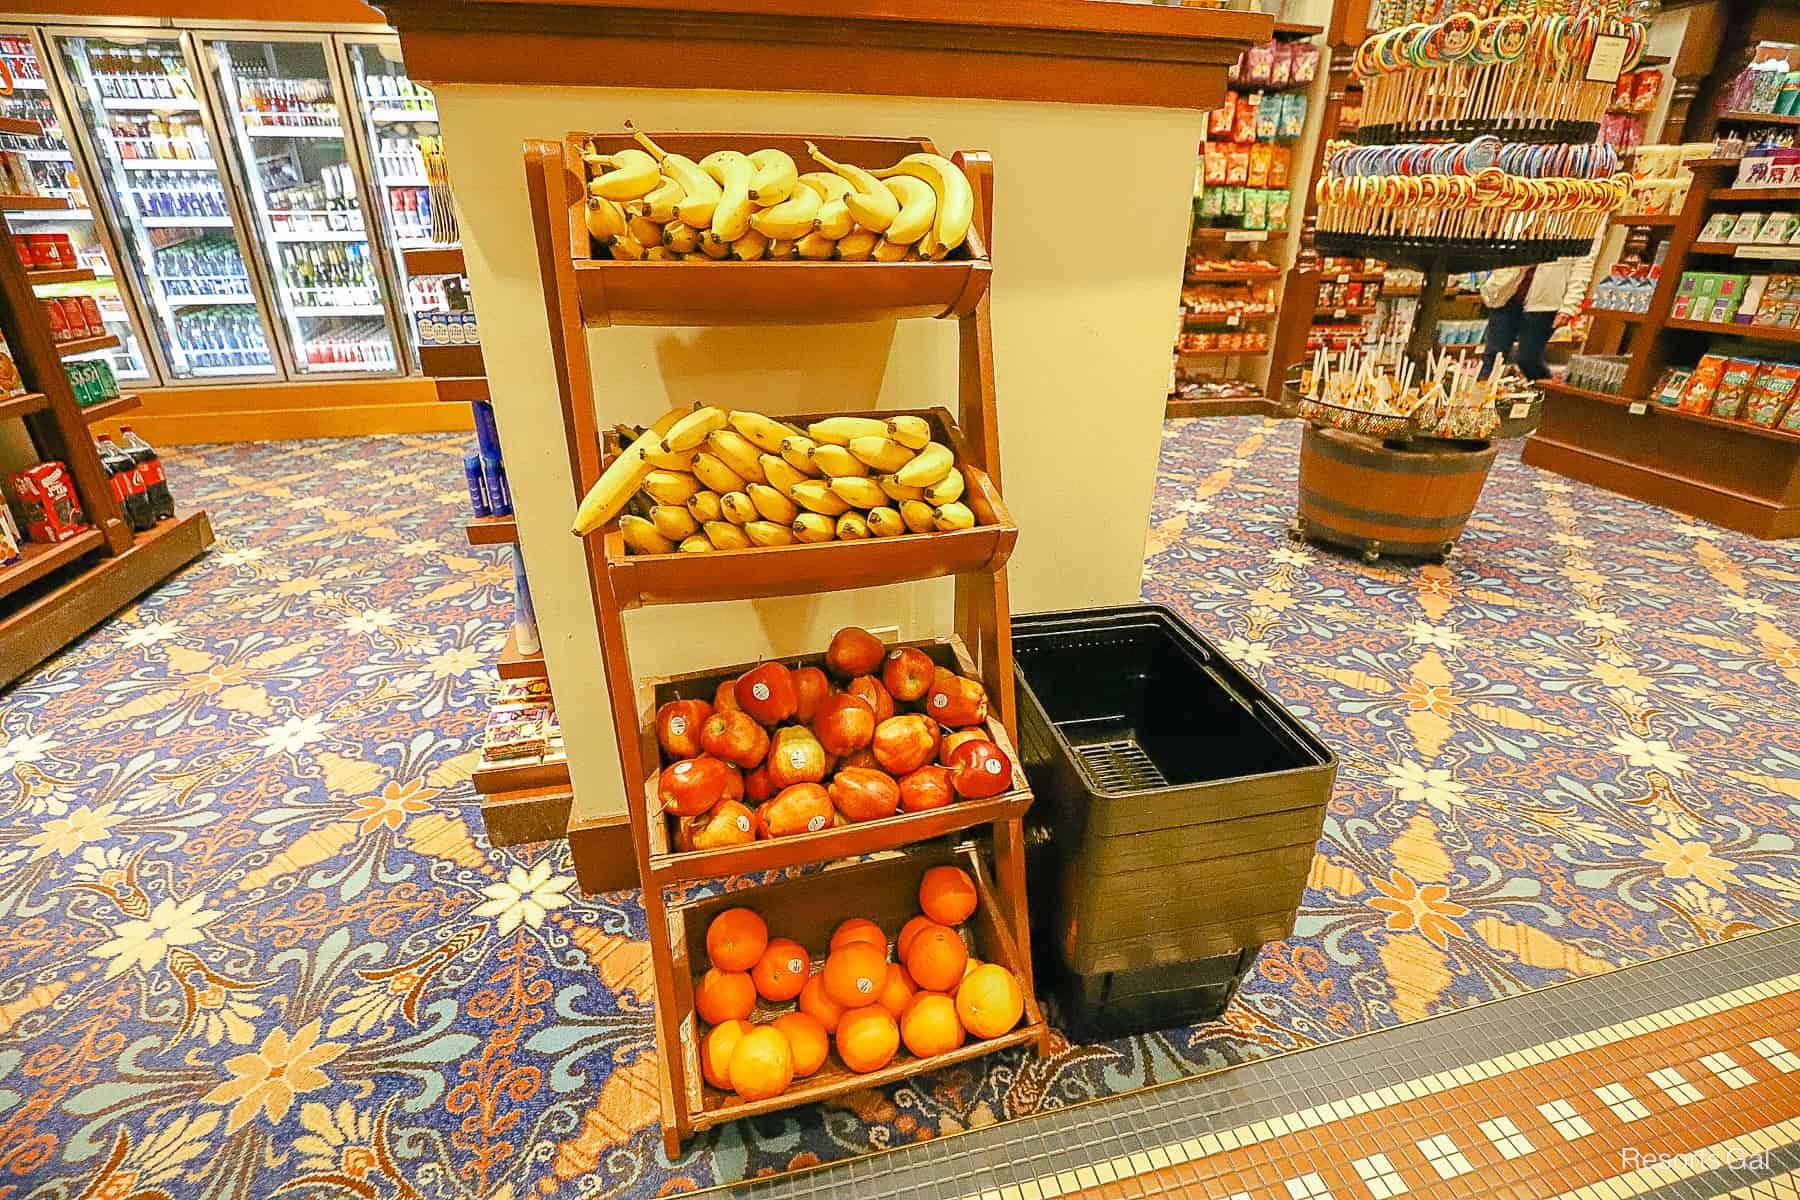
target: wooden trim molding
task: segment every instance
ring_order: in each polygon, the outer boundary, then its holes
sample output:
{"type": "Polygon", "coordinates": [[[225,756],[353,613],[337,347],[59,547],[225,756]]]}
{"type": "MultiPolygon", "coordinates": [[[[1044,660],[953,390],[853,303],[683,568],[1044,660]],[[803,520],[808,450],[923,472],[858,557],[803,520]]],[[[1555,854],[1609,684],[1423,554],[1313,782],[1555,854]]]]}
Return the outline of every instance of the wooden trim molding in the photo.
{"type": "Polygon", "coordinates": [[[1218,103],[1227,67],[1247,44],[1269,39],[1274,24],[1267,14],[1069,0],[1028,0],[976,9],[946,0],[925,0],[909,5],[861,0],[703,0],[691,4],[670,0],[376,0],[390,24],[400,31],[411,76],[432,83],[492,83],[831,92],[1129,105],[1201,109],[1218,103]]]}
{"type": "Polygon", "coordinates": [[[129,424],[154,445],[170,445],[473,430],[472,412],[467,406],[440,403],[435,379],[407,378],[363,381],[332,381],[143,389],[141,407],[117,420],[96,422],[94,432],[116,432],[120,423],[129,424]]]}
{"type": "Polygon", "coordinates": [[[619,816],[567,824],[567,835],[580,889],[585,894],[639,887],[638,865],[629,818],[624,813],[619,816]]]}

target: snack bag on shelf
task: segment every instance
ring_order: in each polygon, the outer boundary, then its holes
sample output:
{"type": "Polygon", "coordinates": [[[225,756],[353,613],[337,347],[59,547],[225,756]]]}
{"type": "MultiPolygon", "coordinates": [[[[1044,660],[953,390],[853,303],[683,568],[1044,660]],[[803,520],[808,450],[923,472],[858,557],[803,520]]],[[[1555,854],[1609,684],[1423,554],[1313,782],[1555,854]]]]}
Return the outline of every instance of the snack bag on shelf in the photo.
{"type": "Polygon", "coordinates": [[[1284,140],[1300,139],[1304,130],[1308,103],[1306,95],[1297,91],[1283,94],[1280,98],[1282,102],[1278,122],[1278,133],[1274,135],[1284,140]]]}
{"type": "Polygon", "coordinates": [[[1267,225],[1267,192],[1260,188],[1245,188],[1244,193],[1244,228],[1249,229],[1265,229],[1267,225]]]}
{"type": "Polygon", "coordinates": [[[1221,141],[1230,140],[1236,126],[1238,99],[1237,92],[1227,91],[1222,104],[1208,113],[1208,134],[1210,139],[1221,141]]]}
{"type": "Polygon", "coordinates": [[[1246,177],[1244,181],[1249,186],[1259,188],[1268,186],[1272,144],[1259,141],[1249,149],[1246,177]]]}
{"type": "Polygon", "coordinates": [[[21,540],[10,511],[4,500],[0,500],[0,566],[9,565],[22,557],[21,540]]]}
{"type": "Polygon", "coordinates": [[[1667,368],[1653,393],[1653,399],[1656,404],[1667,407],[1677,406],[1692,375],[1692,370],[1687,368],[1667,368]]]}
{"type": "Polygon", "coordinates": [[[1251,46],[1245,54],[1245,81],[1254,84],[1267,84],[1271,82],[1277,43],[1270,42],[1251,46]]]}
{"type": "Polygon", "coordinates": [[[1281,145],[1270,145],[1267,178],[1268,186],[1272,188],[1287,188],[1289,181],[1291,152],[1288,147],[1281,145]]]}
{"type": "Polygon", "coordinates": [[[1279,89],[1286,88],[1292,82],[1293,50],[1292,45],[1285,43],[1277,43],[1272,50],[1268,79],[1268,86],[1279,89]]]}
{"type": "Polygon", "coordinates": [[[1208,141],[1205,146],[1203,154],[1204,172],[1204,183],[1210,187],[1222,186],[1228,182],[1229,158],[1229,143],[1217,142],[1208,141]]]}
{"type": "Polygon", "coordinates": [[[1728,419],[1736,419],[1740,414],[1756,380],[1758,371],[1763,365],[1759,360],[1734,358],[1728,361],[1712,398],[1709,411],[1712,416],[1728,419]]]}
{"type": "Polygon", "coordinates": [[[1259,138],[1263,140],[1272,140],[1277,137],[1280,124],[1280,115],[1283,105],[1283,94],[1265,95],[1256,107],[1252,138],[1242,139],[1247,141],[1259,138]]]}
{"type": "Polygon", "coordinates": [[[39,462],[13,474],[12,483],[25,515],[27,531],[32,542],[56,543],[76,535],[86,529],[86,519],[67,468],[61,461],[39,462]]]}
{"type": "Polygon", "coordinates": [[[1230,185],[1245,185],[1248,181],[1251,146],[1239,144],[1231,146],[1228,151],[1227,176],[1224,182],[1230,185]]]}
{"type": "Polygon", "coordinates": [[[1700,233],[1698,241],[1721,241],[1728,240],[1737,218],[1731,212],[1716,212],[1710,217],[1700,233]]]}
{"type": "Polygon", "coordinates": [[[1221,214],[1225,216],[1240,217],[1244,214],[1244,188],[1235,186],[1230,186],[1218,189],[1221,199],[1221,214]]]}
{"type": "Polygon", "coordinates": [[[1321,59],[1321,51],[1318,45],[1308,42],[1293,44],[1292,55],[1291,80],[1296,84],[1309,83],[1316,79],[1321,59]]]}
{"type": "Polygon", "coordinates": [[[1792,409],[1797,382],[1800,382],[1800,364],[1769,364],[1758,377],[1755,387],[1746,400],[1744,416],[1751,424],[1766,428],[1776,427],[1792,409]]]}
{"type": "Polygon", "coordinates": [[[1682,412],[1703,413],[1707,411],[1726,368],[1727,360],[1723,355],[1708,354],[1702,357],[1694,369],[1677,406],[1682,412]]]}
{"type": "Polygon", "coordinates": [[[1291,193],[1286,189],[1271,189],[1267,193],[1268,228],[1272,231],[1285,231],[1288,226],[1288,214],[1291,201],[1291,193]]]}

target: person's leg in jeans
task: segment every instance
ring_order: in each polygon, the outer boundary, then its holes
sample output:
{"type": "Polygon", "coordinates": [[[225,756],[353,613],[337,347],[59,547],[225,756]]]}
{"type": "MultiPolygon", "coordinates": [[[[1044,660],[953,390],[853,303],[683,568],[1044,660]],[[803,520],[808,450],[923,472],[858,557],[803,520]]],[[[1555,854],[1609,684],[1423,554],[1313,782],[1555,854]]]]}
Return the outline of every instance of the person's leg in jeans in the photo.
{"type": "Polygon", "coordinates": [[[1484,379],[1490,372],[1496,358],[1508,356],[1518,332],[1521,319],[1524,315],[1524,296],[1516,293],[1505,305],[1487,310],[1487,325],[1485,339],[1485,350],[1481,365],[1481,374],[1484,379]]]}
{"type": "Polygon", "coordinates": [[[1536,380],[1549,377],[1550,371],[1545,359],[1546,346],[1553,329],[1556,314],[1554,310],[1522,312],[1516,334],[1518,344],[1516,362],[1521,372],[1527,379],[1536,380]]]}

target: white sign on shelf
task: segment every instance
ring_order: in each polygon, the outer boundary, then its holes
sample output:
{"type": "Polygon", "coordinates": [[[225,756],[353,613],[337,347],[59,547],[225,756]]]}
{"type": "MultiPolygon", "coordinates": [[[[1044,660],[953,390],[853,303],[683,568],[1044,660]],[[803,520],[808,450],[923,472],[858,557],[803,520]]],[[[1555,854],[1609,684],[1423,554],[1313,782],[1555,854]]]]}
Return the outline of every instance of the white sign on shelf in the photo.
{"type": "Polygon", "coordinates": [[[1514,403],[1509,412],[1509,419],[1518,420],[1523,419],[1529,416],[1531,406],[1529,401],[1522,401],[1514,403]]]}
{"type": "Polygon", "coordinates": [[[1631,403],[1628,407],[1628,414],[1635,416],[1639,416],[1643,415],[1647,412],[1648,406],[1644,400],[1631,403]]]}
{"type": "Polygon", "coordinates": [[[1266,241],[1269,233],[1265,230],[1230,230],[1225,233],[1224,240],[1228,242],[1251,242],[1266,241]]]}
{"type": "Polygon", "coordinates": [[[1585,74],[1586,81],[1612,84],[1616,84],[1621,75],[1628,46],[1628,39],[1614,35],[1602,35],[1597,37],[1585,74]]]}
{"type": "Polygon", "coordinates": [[[1778,245],[1740,245],[1734,251],[1734,257],[1779,260],[1800,260],[1800,246],[1778,245]]]}

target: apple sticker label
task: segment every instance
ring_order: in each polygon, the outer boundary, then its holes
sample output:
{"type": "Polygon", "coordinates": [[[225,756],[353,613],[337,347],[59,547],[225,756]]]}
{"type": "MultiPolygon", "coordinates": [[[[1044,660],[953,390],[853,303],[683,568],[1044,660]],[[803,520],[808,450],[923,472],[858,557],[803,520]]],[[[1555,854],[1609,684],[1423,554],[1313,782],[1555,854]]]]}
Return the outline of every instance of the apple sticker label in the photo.
{"type": "Polygon", "coordinates": [[[790,765],[795,769],[802,769],[805,765],[806,757],[803,749],[799,748],[795,748],[790,751],[790,765]]]}
{"type": "Polygon", "coordinates": [[[947,694],[940,693],[933,697],[933,706],[940,709],[947,706],[948,702],[947,694]]]}
{"type": "Polygon", "coordinates": [[[684,761],[676,765],[674,772],[677,776],[688,774],[692,769],[692,762],[691,761],[684,761]]]}
{"type": "Polygon", "coordinates": [[[670,726],[670,730],[673,735],[678,737],[684,735],[687,727],[687,721],[685,716],[678,716],[671,717],[670,726]]]}
{"type": "Polygon", "coordinates": [[[760,681],[752,685],[752,694],[754,698],[760,701],[766,701],[770,696],[770,691],[766,683],[760,681]]]}
{"type": "Polygon", "coordinates": [[[789,958],[787,965],[787,970],[792,974],[800,974],[803,969],[803,964],[801,959],[797,958],[789,958]]]}
{"type": "Polygon", "coordinates": [[[990,774],[997,775],[1001,773],[1002,769],[1000,762],[994,759],[990,759],[984,766],[984,770],[990,774]]]}
{"type": "Polygon", "coordinates": [[[815,832],[825,827],[826,819],[823,815],[817,815],[809,820],[807,828],[809,832],[815,832]]]}
{"type": "Polygon", "coordinates": [[[740,832],[749,832],[751,827],[750,821],[747,816],[741,814],[736,817],[736,825],[740,832]]]}

